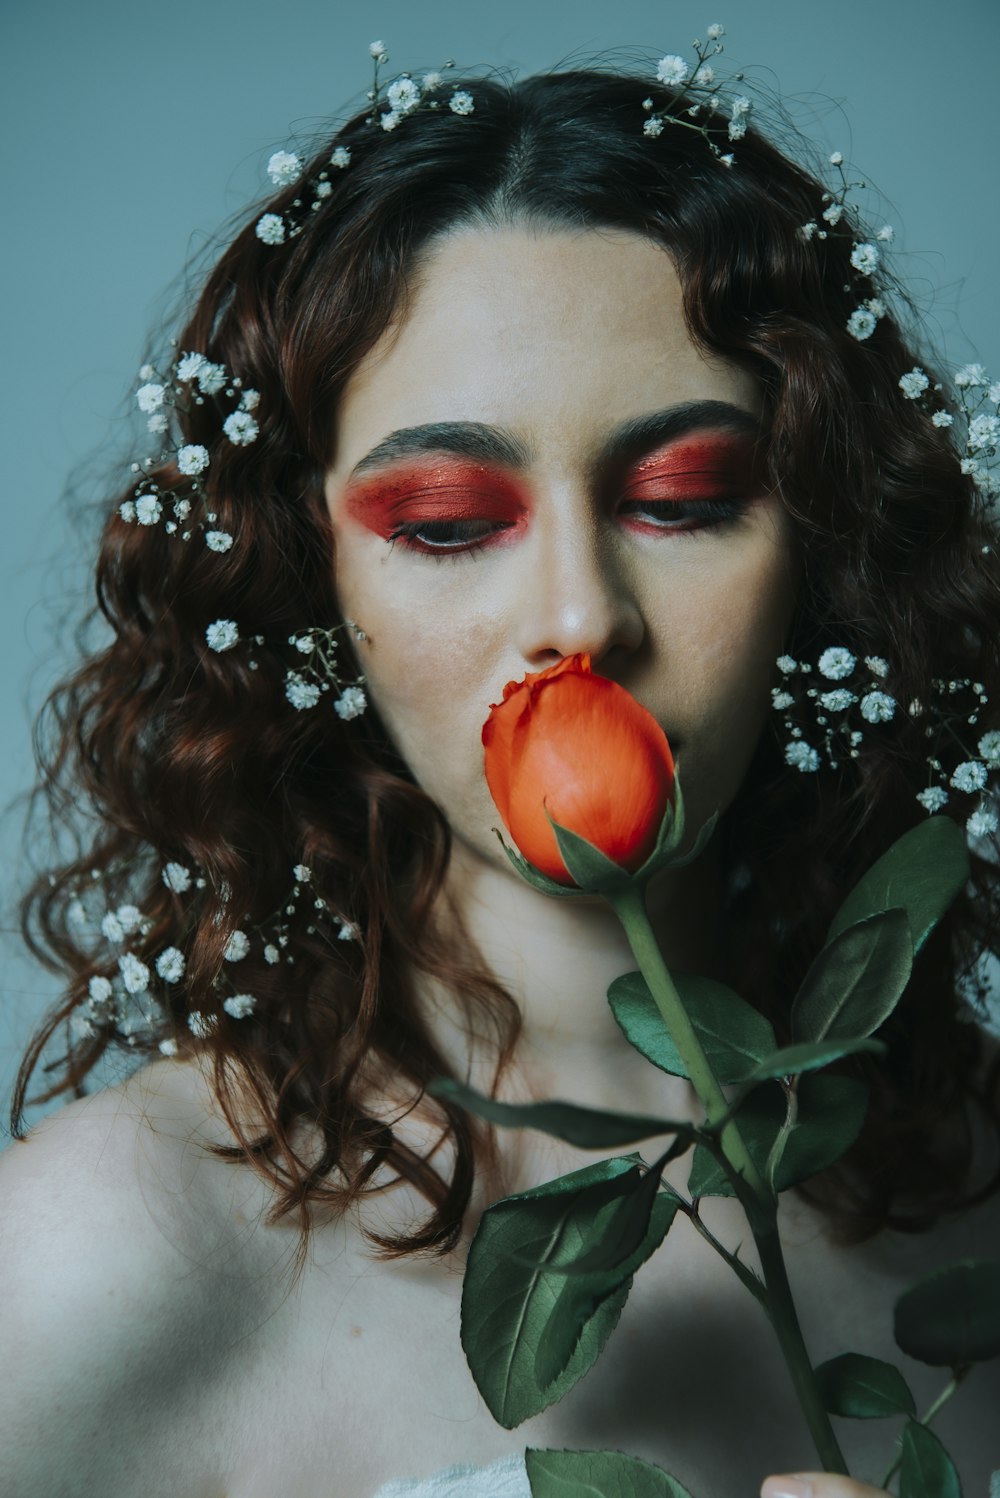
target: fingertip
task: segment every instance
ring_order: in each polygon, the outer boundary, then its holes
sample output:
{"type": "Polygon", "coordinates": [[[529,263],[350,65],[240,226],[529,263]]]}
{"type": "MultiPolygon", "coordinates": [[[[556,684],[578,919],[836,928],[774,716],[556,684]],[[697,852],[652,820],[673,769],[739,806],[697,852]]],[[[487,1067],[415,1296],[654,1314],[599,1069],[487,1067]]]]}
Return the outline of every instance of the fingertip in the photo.
{"type": "Polygon", "coordinates": [[[814,1487],[809,1474],[791,1474],[787,1475],[772,1475],[765,1479],[760,1490],[761,1498],[814,1498],[814,1487]]]}

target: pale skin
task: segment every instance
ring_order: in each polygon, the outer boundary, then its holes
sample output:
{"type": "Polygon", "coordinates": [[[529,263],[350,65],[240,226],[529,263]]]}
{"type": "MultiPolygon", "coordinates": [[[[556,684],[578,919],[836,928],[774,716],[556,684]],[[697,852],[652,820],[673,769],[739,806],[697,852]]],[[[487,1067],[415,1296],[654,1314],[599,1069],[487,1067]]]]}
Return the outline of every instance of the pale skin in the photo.
{"type": "MultiPolygon", "coordinates": [[[[676,273],[663,250],[627,233],[514,228],[454,233],[431,246],[401,316],[351,378],[337,416],[337,447],[326,481],[341,606],[370,636],[359,648],[370,695],[417,780],[445,810],[456,844],[441,917],[458,908],[483,956],[522,1008],[526,1028],[504,1097],[569,1097],[592,1106],[698,1116],[686,1085],[657,1073],[622,1040],[604,1001],[608,982],[634,965],[617,922],[599,903],[550,901],[519,881],[498,846],[482,767],[481,722],[506,683],[580,650],[654,712],[677,747],[692,826],[732,800],[766,720],[773,661],[784,645],[801,571],[780,504],[748,479],[734,492],[735,458],[720,458],[733,511],[719,524],[691,490],[678,502],[676,469],[635,498],[636,468],[692,438],[689,431],[610,462],[615,433],[654,414],[716,402],[694,435],[710,444],[759,418],[760,393],[737,367],[705,358],[684,331],[676,273]],[[504,437],[508,454],[470,487],[489,502],[456,530],[439,507],[420,535],[388,537],[352,499],[352,471],[392,434],[443,422],[504,437]],[[458,555],[441,558],[419,548],[457,542],[458,555]]],[[[0,1265],[12,1304],[32,1307],[10,1336],[13,1363],[60,1405],[23,1491],[54,1492],[54,1477],[116,1452],[78,1491],[127,1498],[141,1473],[144,1498],[367,1498],[390,1477],[428,1474],[455,1461],[485,1463],[528,1446],[623,1448],[671,1470],[701,1498],[744,1493],[760,1485],[769,1459],[787,1463],[762,1484],[764,1498],[872,1498],[876,1487],[807,1470],[814,1459],[770,1329],[742,1286],[684,1221],[641,1274],[601,1362],[567,1399],[510,1433],[496,1426],[474,1388],[458,1341],[462,1260],[491,1189],[479,1182],[462,1246],[448,1261],[373,1261],[353,1220],[320,1224],[300,1284],[287,1277],[295,1224],[263,1225],[269,1194],[253,1173],[206,1158],[196,1146],[231,1139],[199,1068],[161,1061],[122,1086],[69,1106],[0,1160],[0,1265]]],[[[783,1236],[808,1343],[817,1361],[849,1348],[902,1363],[924,1409],[940,1380],[894,1353],[887,1308],[904,1283],[951,1257],[994,1250],[996,1210],[913,1240],[881,1239],[852,1256],[830,1248],[815,1213],[783,1197],[783,1236]]],[[[693,971],[718,969],[720,869],[711,854],[651,892],[657,932],[670,962],[693,971]]],[[[997,1385],[969,1383],[960,1417],[946,1410],[941,1435],[964,1461],[967,1494],[984,1487],[997,1385]]],[[[524,1189],[595,1158],[528,1133],[500,1134],[503,1189],[524,1189]]],[[[404,511],[433,468],[436,506],[470,488],[448,477],[455,453],[368,466],[366,485],[397,485],[404,511]]],[[[428,983],[420,991],[430,1021],[461,1075],[470,1051],[454,1000],[428,983]]],[[[877,1478],[891,1457],[891,1433],[852,1430],[852,1469],[877,1478]]],[[[748,1236],[732,1201],[708,1203],[704,1218],[732,1250],[748,1236]]],[[[369,1221],[399,1224],[420,1200],[401,1191],[368,1207],[369,1221]]],[[[489,1082],[489,1057],[472,1052],[472,1082],[489,1082]]],[[[29,1394],[8,1422],[38,1423],[29,1394]]],[[[426,1126],[418,1113],[401,1126],[418,1135],[426,1126]]],[[[684,1190],[685,1161],[670,1178],[684,1190]]]]}

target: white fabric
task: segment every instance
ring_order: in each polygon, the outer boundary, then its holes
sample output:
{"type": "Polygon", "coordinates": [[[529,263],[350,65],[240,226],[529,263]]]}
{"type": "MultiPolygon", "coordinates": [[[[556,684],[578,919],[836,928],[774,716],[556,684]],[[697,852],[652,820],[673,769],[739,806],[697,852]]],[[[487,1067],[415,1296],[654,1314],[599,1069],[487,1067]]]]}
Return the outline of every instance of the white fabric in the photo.
{"type": "Polygon", "coordinates": [[[373,1498],[532,1498],[523,1453],[515,1453],[486,1466],[458,1465],[449,1467],[424,1479],[393,1480],[381,1486],[373,1498]]]}

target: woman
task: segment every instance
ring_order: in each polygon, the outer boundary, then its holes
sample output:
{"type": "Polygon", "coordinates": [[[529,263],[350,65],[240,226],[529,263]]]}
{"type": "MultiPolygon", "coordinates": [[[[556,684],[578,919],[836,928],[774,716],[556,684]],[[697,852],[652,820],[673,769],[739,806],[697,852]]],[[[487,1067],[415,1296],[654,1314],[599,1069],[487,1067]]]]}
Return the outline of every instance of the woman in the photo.
{"type": "MultiPolygon", "coordinates": [[[[117,498],[102,541],[98,594],[114,637],[55,699],[58,728],[45,786],[96,808],[80,854],[27,899],[28,932],[72,982],[21,1071],[14,1118],[43,1045],[68,1021],[71,1043],[55,1087],[77,1089],[116,1035],[149,1059],[127,1083],[70,1103],[4,1156],[7,1281],[21,1291],[10,1339],[25,1380],[11,1393],[15,1491],[133,1492],[367,1498],[391,1479],[513,1459],[454,1491],[526,1491],[517,1453],[527,1446],[622,1448],[655,1461],[701,1495],[813,1463],[785,1372],[755,1306],[686,1223],[640,1276],[605,1358],[568,1398],[510,1433],[497,1428],[473,1388],[457,1337],[463,1254],[484,1206],[592,1158],[534,1135],[488,1137],[426,1084],[449,1074],[509,1098],[569,1096],[588,1105],[697,1116],[685,1083],[658,1074],[620,1038],[603,996],[632,961],[619,928],[594,901],[550,901],[517,880],[497,843],[482,763],[481,724],[507,682],[582,653],[662,722],[681,764],[690,824],[725,813],[706,853],[652,887],[651,908],[670,965],[729,979],[787,1036],[789,1002],[845,891],[897,835],[924,816],[929,754],[948,772],[956,724],[938,682],[975,680],[973,747],[998,696],[998,572],[990,523],[937,412],[951,413],[889,311],[879,248],[845,204],[747,127],[748,101],[664,58],[658,82],[594,71],[497,82],[398,79],[308,163],[278,152],[268,168],[279,191],[224,252],[172,354],[145,370],[138,400],[162,449],[117,498]],[[772,689],[790,722],[813,701],[797,663],[846,659],[868,659],[894,701],[926,705],[866,730],[832,769],[770,726],[772,689]],[[801,694],[778,685],[775,658],[789,657],[801,694]],[[42,1440],[38,1392],[60,1411],[42,1440]]],[[[872,1092],[864,1126],[847,1159],[783,1208],[790,1267],[815,1360],[852,1348],[894,1360],[888,1306],[920,1271],[996,1243],[997,1066],[958,992],[962,973],[997,933],[994,866],[977,854],[974,885],[928,944],[886,1039],[886,1061],[849,1067],[872,1092]]],[[[984,1486],[996,1384],[983,1370],[939,1421],[972,1493],[984,1486]]],[[[877,1478],[892,1457],[883,1428],[845,1431],[852,1469],[877,1478]]],[[[706,1201],[705,1222],[734,1248],[744,1228],[729,1200],[706,1201]]],[[[988,832],[985,785],[954,798],[988,832]]],[[[922,1409],[937,1391],[934,1374],[906,1362],[922,1409]]],[[[815,1495],[858,1495],[861,1484],[813,1476],[815,1495]]],[[[809,1490],[786,1476],[768,1483],[770,1498],[809,1490]]]]}

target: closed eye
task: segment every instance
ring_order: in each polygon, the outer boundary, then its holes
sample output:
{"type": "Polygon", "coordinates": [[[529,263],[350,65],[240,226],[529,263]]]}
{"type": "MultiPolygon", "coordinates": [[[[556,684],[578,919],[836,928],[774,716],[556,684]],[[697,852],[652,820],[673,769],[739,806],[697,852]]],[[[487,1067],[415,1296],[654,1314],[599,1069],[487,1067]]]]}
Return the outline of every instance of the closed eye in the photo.
{"type": "Polygon", "coordinates": [[[749,498],[740,497],[729,499],[678,500],[637,499],[624,501],[618,506],[617,515],[644,529],[685,534],[701,530],[723,527],[736,522],[743,517],[752,502],[749,498]]]}
{"type": "Polygon", "coordinates": [[[389,540],[394,543],[399,540],[409,549],[426,554],[466,554],[477,551],[487,544],[496,536],[515,527],[517,522],[510,520],[458,519],[454,520],[420,520],[399,525],[390,533],[389,540]]]}

